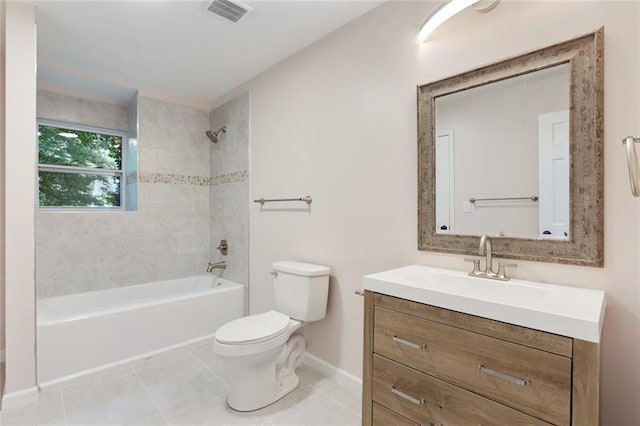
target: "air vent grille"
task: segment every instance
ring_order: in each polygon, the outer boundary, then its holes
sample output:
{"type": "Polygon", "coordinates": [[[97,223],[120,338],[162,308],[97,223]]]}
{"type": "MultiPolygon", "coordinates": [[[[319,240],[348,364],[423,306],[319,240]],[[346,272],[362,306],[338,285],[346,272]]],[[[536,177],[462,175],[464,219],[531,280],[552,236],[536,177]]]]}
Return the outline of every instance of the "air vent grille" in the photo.
{"type": "Polygon", "coordinates": [[[236,0],[233,1],[229,0],[215,0],[208,6],[207,10],[211,12],[235,23],[239,21],[245,14],[251,10],[251,7],[244,3],[236,0]]]}

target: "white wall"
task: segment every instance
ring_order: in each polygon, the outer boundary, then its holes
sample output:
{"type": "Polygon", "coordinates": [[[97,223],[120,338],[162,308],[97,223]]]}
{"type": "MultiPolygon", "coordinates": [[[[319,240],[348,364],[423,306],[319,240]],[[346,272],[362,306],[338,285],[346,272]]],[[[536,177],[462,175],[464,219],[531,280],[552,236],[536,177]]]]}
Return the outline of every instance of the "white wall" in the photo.
{"type": "Polygon", "coordinates": [[[35,178],[34,169],[36,132],[34,120],[36,112],[36,66],[34,8],[32,4],[20,2],[6,2],[5,38],[6,46],[5,92],[5,154],[4,171],[5,175],[4,234],[5,287],[6,369],[5,395],[25,390],[35,391],[35,343],[34,216],[35,178]]]}
{"type": "MultiPolygon", "coordinates": [[[[5,177],[4,169],[5,159],[5,78],[5,2],[0,2],[0,243],[0,343],[0,351],[4,351],[5,347],[5,294],[4,253],[5,249],[4,244],[4,213],[5,199],[4,195],[5,177]]],[[[0,381],[0,387],[4,388],[4,371],[0,371],[2,378],[0,381]]],[[[4,364],[0,368],[4,369],[4,364]]]]}
{"type": "Polygon", "coordinates": [[[328,318],[308,328],[310,352],[358,376],[361,372],[362,346],[362,299],[354,295],[364,274],[413,263],[435,265],[464,270],[467,266],[459,256],[417,252],[416,183],[416,85],[430,82],[526,51],[562,41],[606,26],[605,139],[605,267],[601,269],[521,261],[515,275],[522,278],[604,289],[609,296],[603,343],[603,423],[611,425],[639,424],[640,360],[639,241],[639,201],[630,196],[625,159],[619,140],[628,133],[640,133],[639,108],[638,85],[639,3],[629,2],[504,2],[488,15],[467,10],[437,30],[427,44],[415,43],[419,25],[436,4],[421,2],[389,2],[292,57],[219,100],[219,104],[242,91],[251,91],[251,197],[313,195],[311,210],[262,212],[255,205],[251,207],[251,254],[252,312],[273,308],[273,293],[269,272],[272,261],[290,258],[327,264],[333,267],[328,318]]]}

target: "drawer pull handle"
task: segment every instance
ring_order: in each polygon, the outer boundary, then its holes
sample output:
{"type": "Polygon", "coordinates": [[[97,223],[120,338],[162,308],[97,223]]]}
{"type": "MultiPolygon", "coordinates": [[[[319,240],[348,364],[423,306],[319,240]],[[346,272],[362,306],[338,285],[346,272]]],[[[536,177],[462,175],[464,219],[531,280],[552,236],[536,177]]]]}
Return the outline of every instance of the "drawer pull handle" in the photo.
{"type": "Polygon", "coordinates": [[[403,339],[395,335],[392,338],[393,341],[400,344],[416,349],[421,350],[425,348],[425,345],[421,344],[418,344],[405,339],[403,339]]]}
{"type": "Polygon", "coordinates": [[[411,396],[403,392],[398,390],[395,386],[391,386],[390,389],[392,393],[404,399],[417,405],[423,405],[425,401],[422,399],[418,399],[411,396]]]}
{"type": "Polygon", "coordinates": [[[530,384],[532,382],[528,379],[523,379],[503,373],[486,367],[480,363],[479,367],[479,371],[482,373],[501,379],[520,386],[525,386],[530,384]]]}

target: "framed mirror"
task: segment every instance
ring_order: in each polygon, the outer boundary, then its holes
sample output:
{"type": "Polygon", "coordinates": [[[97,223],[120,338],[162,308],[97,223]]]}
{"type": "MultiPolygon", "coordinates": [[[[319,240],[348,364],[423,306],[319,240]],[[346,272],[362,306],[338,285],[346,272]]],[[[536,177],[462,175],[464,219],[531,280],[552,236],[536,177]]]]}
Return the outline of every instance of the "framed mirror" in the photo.
{"type": "Polygon", "coordinates": [[[486,234],[492,238],[494,253],[498,257],[603,267],[603,29],[590,34],[418,87],[418,246],[420,250],[467,254],[477,254],[479,237],[486,234]]]}

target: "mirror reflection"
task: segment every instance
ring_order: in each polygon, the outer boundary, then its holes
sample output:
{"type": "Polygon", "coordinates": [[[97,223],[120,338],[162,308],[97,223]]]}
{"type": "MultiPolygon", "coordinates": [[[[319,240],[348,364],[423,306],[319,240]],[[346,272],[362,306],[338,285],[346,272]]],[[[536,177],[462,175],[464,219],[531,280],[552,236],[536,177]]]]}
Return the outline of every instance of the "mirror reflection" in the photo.
{"type": "Polygon", "coordinates": [[[570,131],[569,119],[570,97],[570,65],[566,63],[438,97],[435,101],[436,215],[436,234],[483,235],[536,239],[569,239],[570,225],[569,215],[570,131]]]}

